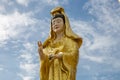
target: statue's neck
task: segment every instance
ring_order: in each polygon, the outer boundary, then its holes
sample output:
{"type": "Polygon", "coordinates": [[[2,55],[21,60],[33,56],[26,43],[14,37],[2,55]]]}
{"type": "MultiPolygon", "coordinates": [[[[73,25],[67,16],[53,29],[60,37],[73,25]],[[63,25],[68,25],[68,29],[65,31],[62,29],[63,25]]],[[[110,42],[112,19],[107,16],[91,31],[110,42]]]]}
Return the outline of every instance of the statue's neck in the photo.
{"type": "Polygon", "coordinates": [[[55,38],[56,41],[59,40],[64,37],[64,31],[63,31],[59,33],[56,33],[56,40],[55,38]]]}

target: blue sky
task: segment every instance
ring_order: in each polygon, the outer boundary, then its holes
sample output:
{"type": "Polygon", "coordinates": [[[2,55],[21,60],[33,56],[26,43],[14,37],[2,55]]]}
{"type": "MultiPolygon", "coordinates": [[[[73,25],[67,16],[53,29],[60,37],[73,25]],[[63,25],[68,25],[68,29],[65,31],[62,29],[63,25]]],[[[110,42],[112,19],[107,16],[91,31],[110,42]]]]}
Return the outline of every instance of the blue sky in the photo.
{"type": "Polygon", "coordinates": [[[47,37],[49,33],[50,21],[51,17],[50,12],[50,10],[57,6],[61,6],[64,7],[65,11],[69,18],[71,26],[74,32],[75,32],[83,38],[83,44],[81,48],[80,49],[80,56],[77,73],[77,80],[120,80],[120,46],[120,2],[117,0],[0,0],[0,80],[39,80],[39,59],[37,51],[37,41],[40,40],[43,42],[47,37]]]}

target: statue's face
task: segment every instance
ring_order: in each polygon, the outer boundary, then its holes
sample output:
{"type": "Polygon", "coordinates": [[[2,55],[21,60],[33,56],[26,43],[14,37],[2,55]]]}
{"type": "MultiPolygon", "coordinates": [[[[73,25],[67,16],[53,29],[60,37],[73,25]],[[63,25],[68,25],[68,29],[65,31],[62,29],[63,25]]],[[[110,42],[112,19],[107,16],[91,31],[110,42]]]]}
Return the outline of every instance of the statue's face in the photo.
{"type": "Polygon", "coordinates": [[[63,31],[64,31],[64,23],[62,18],[59,17],[52,20],[52,28],[55,33],[59,33],[63,31]]]}

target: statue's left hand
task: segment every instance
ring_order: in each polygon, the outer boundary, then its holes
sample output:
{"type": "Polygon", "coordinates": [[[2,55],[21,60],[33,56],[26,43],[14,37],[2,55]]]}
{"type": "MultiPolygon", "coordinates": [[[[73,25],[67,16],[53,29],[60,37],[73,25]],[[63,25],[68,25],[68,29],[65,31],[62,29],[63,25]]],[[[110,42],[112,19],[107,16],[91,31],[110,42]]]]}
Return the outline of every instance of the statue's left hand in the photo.
{"type": "Polygon", "coordinates": [[[60,52],[57,54],[55,54],[55,58],[59,59],[60,58],[62,57],[63,53],[64,52],[60,52]]]}
{"type": "Polygon", "coordinates": [[[63,53],[64,52],[60,52],[57,54],[49,54],[49,60],[60,59],[62,57],[63,53]]]}

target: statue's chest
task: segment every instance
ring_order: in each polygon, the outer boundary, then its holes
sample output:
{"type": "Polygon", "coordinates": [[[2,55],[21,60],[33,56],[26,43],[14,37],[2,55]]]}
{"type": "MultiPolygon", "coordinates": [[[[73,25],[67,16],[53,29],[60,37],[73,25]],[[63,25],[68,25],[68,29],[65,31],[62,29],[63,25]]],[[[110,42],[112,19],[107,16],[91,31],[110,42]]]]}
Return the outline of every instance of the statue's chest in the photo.
{"type": "Polygon", "coordinates": [[[62,42],[58,42],[56,43],[51,43],[49,46],[49,52],[54,54],[58,54],[57,53],[62,51],[64,47],[64,44],[62,42]]]}

